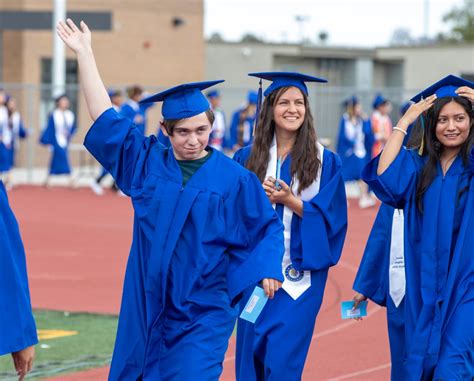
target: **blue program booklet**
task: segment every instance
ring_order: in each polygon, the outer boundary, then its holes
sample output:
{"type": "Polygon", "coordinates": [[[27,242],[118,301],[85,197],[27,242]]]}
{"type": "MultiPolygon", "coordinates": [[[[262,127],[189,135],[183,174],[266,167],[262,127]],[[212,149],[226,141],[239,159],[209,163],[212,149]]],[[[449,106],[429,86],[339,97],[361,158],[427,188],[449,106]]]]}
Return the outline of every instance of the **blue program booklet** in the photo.
{"type": "Polygon", "coordinates": [[[239,317],[250,322],[254,323],[260,314],[268,300],[268,298],[265,294],[263,289],[257,285],[253,292],[239,317]]]}
{"type": "Polygon", "coordinates": [[[354,305],[354,301],[346,301],[341,303],[341,311],[342,319],[346,319],[362,317],[367,316],[367,301],[362,301],[359,305],[355,310],[352,310],[352,309],[354,305]]]}

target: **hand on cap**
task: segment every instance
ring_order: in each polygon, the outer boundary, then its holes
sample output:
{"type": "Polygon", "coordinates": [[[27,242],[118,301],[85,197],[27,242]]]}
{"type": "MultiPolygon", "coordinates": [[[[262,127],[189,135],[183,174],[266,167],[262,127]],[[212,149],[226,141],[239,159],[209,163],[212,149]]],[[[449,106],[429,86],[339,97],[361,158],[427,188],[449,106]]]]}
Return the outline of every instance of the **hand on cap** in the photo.
{"type": "Polygon", "coordinates": [[[474,102],[474,89],[471,88],[467,86],[461,86],[463,87],[459,87],[456,91],[456,93],[460,96],[468,98],[471,102],[474,102]]]}
{"type": "Polygon", "coordinates": [[[415,103],[410,106],[397,125],[397,126],[402,128],[407,129],[409,125],[416,121],[419,116],[430,108],[431,108],[437,98],[436,93],[424,99],[421,100],[417,103],[415,103]]]}
{"type": "Polygon", "coordinates": [[[91,33],[87,25],[82,20],[80,23],[81,31],[72,20],[68,18],[66,22],[60,21],[56,28],[58,35],[67,46],[76,53],[78,53],[91,47],[91,33]]]}

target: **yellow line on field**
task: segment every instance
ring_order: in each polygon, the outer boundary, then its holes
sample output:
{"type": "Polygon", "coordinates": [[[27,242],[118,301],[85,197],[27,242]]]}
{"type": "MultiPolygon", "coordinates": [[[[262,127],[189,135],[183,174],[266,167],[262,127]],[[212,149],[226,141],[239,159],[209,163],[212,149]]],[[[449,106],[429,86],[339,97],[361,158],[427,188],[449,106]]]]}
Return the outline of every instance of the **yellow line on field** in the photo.
{"type": "Polygon", "coordinates": [[[45,340],[76,335],[80,332],[76,331],[56,330],[42,330],[40,329],[37,331],[38,333],[39,340],[45,340]]]}

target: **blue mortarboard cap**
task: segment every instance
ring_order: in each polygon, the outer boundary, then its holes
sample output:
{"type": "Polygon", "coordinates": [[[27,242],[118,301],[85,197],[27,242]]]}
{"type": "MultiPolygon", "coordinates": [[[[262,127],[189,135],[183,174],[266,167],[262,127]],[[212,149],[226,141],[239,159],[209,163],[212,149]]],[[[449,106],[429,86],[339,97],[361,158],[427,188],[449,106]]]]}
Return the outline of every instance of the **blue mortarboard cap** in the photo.
{"type": "Polygon", "coordinates": [[[215,80],[213,81],[209,81],[189,83],[179,85],[141,100],[140,103],[163,102],[162,110],[162,114],[165,120],[189,118],[199,114],[208,110],[210,106],[208,101],[201,91],[219,83],[224,82],[224,80],[215,80]]]}
{"type": "Polygon", "coordinates": [[[474,82],[469,81],[459,77],[452,75],[448,75],[439,81],[430,86],[418,94],[411,98],[411,101],[418,102],[422,99],[424,99],[436,93],[437,98],[448,97],[455,97],[460,96],[454,92],[456,89],[462,86],[474,87],[474,82]]]}
{"type": "Polygon", "coordinates": [[[212,98],[219,97],[220,95],[220,94],[219,90],[215,89],[213,90],[211,90],[206,93],[206,95],[208,98],[212,98]]]}
{"type": "Polygon", "coordinates": [[[248,92],[247,96],[247,100],[249,104],[257,104],[258,102],[258,92],[252,90],[248,92]]]}
{"type": "Polygon", "coordinates": [[[343,105],[344,107],[353,106],[360,103],[359,99],[358,99],[355,95],[348,98],[343,101],[343,105]]]}
{"type": "Polygon", "coordinates": [[[387,102],[387,99],[382,96],[382,94],[378,93],[375,97],[373,101],[372,105],[374,109],[378,108],[379,106],[387,102]]]}
{"type": "Polygon", "coordinates": [[[326,83],[328,80],[304,74],[293,72],[262,72],[258,73],[250,73],[247,75],[267,80],[272,81],[272,84],[264,91],[264,96],[268,95],[278,88],[292,86],[299,88],[303,92],[307,95],[308,91],[305,82],[315,82],[326,83]]]}

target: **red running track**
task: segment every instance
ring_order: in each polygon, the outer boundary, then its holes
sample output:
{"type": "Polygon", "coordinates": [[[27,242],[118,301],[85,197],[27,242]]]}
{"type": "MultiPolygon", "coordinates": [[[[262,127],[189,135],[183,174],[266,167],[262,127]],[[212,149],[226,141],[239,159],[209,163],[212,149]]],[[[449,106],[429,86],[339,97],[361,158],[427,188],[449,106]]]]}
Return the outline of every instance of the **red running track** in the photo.
{"type": "MultiPolygon", "coordinates": [[[[109,193],[101,197],[96,196],[87,189],[54,188],[50,189],[23,186],[15,189],[10,195],[11,204],[19,221],[27,255],[32,301],[34,308],[118,314],[123,278],[131,238],[132,224],[132,209],[128,198],[109,193]]],[[[390,369],[385,310],[369,303],[369,316],[361,322],[340,320],[339,301],[352,299],[353,295],[351,288],[369,231],[376,212],[375,208],[361,210],[352,202],[349,211],[349,231],[340,263],[330,271],[323,304],[317,319],[316,328],[306,365],[303,380],[353,380],[376,381],[389,379],[390,369]]],[[[53,380],[105,380],[107,376],[107,367],[57,378],[53,380]]],[[[228,381],[233,380],[235,339],[231,339],[221,380],[228,381]]]]}

